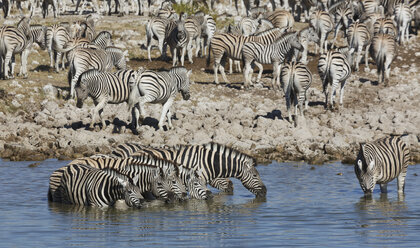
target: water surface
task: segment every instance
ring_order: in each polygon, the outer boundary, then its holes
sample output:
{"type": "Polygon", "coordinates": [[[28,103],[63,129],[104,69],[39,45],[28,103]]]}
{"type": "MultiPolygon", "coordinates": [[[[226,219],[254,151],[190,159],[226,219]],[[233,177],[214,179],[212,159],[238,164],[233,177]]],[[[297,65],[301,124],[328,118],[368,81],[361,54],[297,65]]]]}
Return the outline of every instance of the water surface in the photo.
{"type": "Polygon", "coordinates": [[[141,210],[111,208],[105,209],[49,203],[47,199],[48,177],[56,169],[66,164],[66,161],[47,160],[34,167],[27,166],[33,162],[0,162],[0,247],[50,247],[55,246],[112,247],[162,247],[166,246],[185,247],[233,247],[314,246],[338,246],[355,247],[365,245],[372,247],[418,246],[420,242],[420,183],[417,176],[420,172],[420,165],[409,166],[406,182],[406,192],[403,198],[398,196],[395,181],[388,185],[389,194],[380,194],[378,185],[370,199],[364,197],[354,173],[353,166],[336,163],[320,166],[313,166],[302,163],[275,163],[257,166],[268,191],[266,199],[257,199],[241,185],[239,181],[234,180],[235,191],[233,195],[218,194],[216,190],[214,199],[209,201],[190,200],[183,203],[169,204],[153,202],[141,210]]]}

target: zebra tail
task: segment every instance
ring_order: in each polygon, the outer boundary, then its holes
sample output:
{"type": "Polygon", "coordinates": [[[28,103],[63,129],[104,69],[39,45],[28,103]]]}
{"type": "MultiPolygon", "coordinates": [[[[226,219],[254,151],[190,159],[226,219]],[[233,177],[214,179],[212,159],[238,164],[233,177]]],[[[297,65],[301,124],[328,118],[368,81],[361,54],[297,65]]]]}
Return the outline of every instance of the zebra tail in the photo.
{"type": "Polygon", "coordinates": [[[327,63],[324,75],[323,76],[322,82],[323,88],[323,92],[325,93],[327,82],[329,71],[331,59],[329,55],[331,54],[328,54],[327,59],[327,63]]]}
{"type": "Polygon", "coordinates": [[[384,79],[385,66],[384,62],[385,58],[385,53],[381,50],[383,49],[379,49],[376,59],[376,61],[378,69],[378,75],[380,76],[381,80],[381,82],[378,81],[378,83],[382,83],[382,82],[384,79]]]}
{"type": "Polygon", "coordinates": [[[292,89],[292,85],[294,80],[294,73],[290,70],[289,69],[290,76],[289,74],[289,79],[287,83],[288,83],[285,91],[285,95],[287,98],[288,96],[290,100],[291,99],[290,97],[292,89]]]}

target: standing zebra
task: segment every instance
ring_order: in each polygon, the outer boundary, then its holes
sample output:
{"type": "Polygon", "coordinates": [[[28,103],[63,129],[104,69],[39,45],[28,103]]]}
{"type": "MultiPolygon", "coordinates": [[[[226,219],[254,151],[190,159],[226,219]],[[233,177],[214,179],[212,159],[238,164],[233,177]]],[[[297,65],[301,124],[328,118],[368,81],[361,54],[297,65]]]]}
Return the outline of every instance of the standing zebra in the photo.
{"type": "Polygon", "coordinates": [[[61,69],[64,69],[65,65],[64,63],[63,54],[56,49],[62,50],[71,39],[69,32],[69,29],[62,24],[55,24],[47,28],[46,35],[46,42],[47,50],[49,54],[50,58],[50,67],[54,69],[54,59],[55,61],[55,71],[58,72],[60,71],[59,64],[61,59],[62,63],[61,69]]]}
{"type": "Polygon", "coordinates": [[[248,88],[251,82],[252,71],[251,63],[253,63],[259,67],[259,73],[257,79],[257,83],[261,79],[263,68],[262,64],[273,64],[273,71],[272,88],[275,89],[275,81],[277,81],[277,87],[280,88],[280,81],[279,77],[280,73],[280,68],[281,64],[285,62],[286,56],[291,54],[296,49],[303,52],[303,47],[299,41],[297,32],[291,32],[283,35],[278,40],[271,44],[267,45],[261,44],[257,42],[246,42],[242,49],[242,56],[244,63],[244,69],[245,87],[248,88]]]}
{"type": "Polygon", "coordinates": [[[286,100],[286,104],[289,118],[289,122],[291,122],[292,118],[290,109],[291,101],[294,105],[296,118],[297,116],[297,109],[299,104],[300,115],[304,118],[303,109],[303,102],[305,102],[305,109],[307,109],[308,103],[307,95],[306,93],[312,82],[312,74],[308,67],[302,63],[296,62],[291,62],[284,65],[281,71],[280,77],[283,85],[283,88],[286,100]]]}
{"type": "Polygon", "coordinates": [[[347,39],[349,47],[354,49],[356,53],[356,56],[354,62],[353,68],[357,71],[359,70],[359,63],[361,59],[361,54],[364,48],[365,48],[365,69],[369,71],[368,58],[368,53],[370,45],[371,40],[371,36],[369,31],[366,25],[357,21],[353,23],[352,23],[349,28],[348,30],[347,39]]]}
{"type": "MultiPolygon", "coordinates": [[[[224,71],[224,65],[226,57],[231,58],[235,60],[242,60],[242,48],[246,42],[257,42],[263,44],[270,44],[272,43],[284,34],[285,30],[284,28],[274,28],[252,36],[248,36],[248,37],[229,34],[216,34],[213,38],[210,43],[210,48],[212,51],[214,58],[214,66],[213,64],[215,79],[215,83],[218,84],[218,70],[222,75],[224,81],[229,82],[224,71]]],[[[207,67],[210,63],[210,52],[207,58],[207,67]]]]}
{"type": "Polygon", "coordinates": [[[292,14],[289,11],[285,10],[274,10],[276,11],[269,12],[264,15],[265,19],[269,20],[273,25],[274,27],[281,28],[289,28],[293,27],[294,23],[294,19],[292,14]]]}
{"type": "Polygon", "coordinates": [[[171,120],[172,115],[170,109],[170,108],[174,101],[177,93],[181,92],[184,100],[188,100],[190,98],[190,94],[189,90],[191,70],[187,71],[187,69],[183,67],[174,67],[168,71],[156,72],[148,70],[145,71],[137,78],[136,83],[131,86],[131,93],[128,101],[129,107],[132,111],[132,127],[136,130],[138,130],[138,126],[139,110],[142,119],[145,115],[144,107],[145,103],[159,103],[164,104],[158,125],[159,130],[163,130],[163,123],[166,117],[167,117],[169,129],[173,128],[171,120]]]}
{"type": "Polygon", "coordinates": [[[52,201],[70,204],[96,206],[103,207],[112,206],[117,200],[124,199],[128,206],[140,208],[144,199],[141,194],[139,188],[133,185],[127,177],[112,170],[104,171],[90,167],[91,166],[73,164],[65,167],[59,187],[54,192],[51,197],[52,201]]]}
{"type": "Polygon", "coordinates": [[[102,117],[103,110],[107,103],[116,104],[127,102],[130,94],[130,84],[134,84],[136,79],[136,73],[131,74],[131,77],[126,81],[121,80],[117,75],[111,73],[99,71],[95,69],[91,69],[81,74],[75,88],[77,99],[77,107],[82,108],[85,99],[90,96],[95,104],[95,108],[92,109],[91,114],[92,119],[89,128],[93,128],[96,119],[98,115],[102,123],[102,129],[105,129],[106,125],[105,121],[102,117]]]}
{"type": "MultiPolygon", "coordinates": [[[[90,69],[95,69],[101,71],[109,71],[114,66],[118,69],[126,69],[126,59],[127,51],[123,52],[120,48],[114,47],[108,47],[104,49],[94,48],[76,48],[72,53],[70,59],[70,66],[68,74],[68,78],[70,87],[70,97],[73,98],[74,96],[74,88],[79,77],[82,73],[90,69]]],[[[74,49],[72,46],[69,50],[74,49]]]]}
{"type": "Polygon", "coordinates": [[[218,188],[226,191],[233,190],[233,186],[228,178],[233,177],[239,179],[246,188],[258,197],[265,197],[267,189],[261,179],[259,174],[255,167],[256,163],[255,159],[236,150],[226,146],[214,143],[199,145],[180,145],[173,147],[160,148],[146,147],[141,147],[142,150],[157,156],[177,163],[187,168],[193,168],[202,171],[201,175],[211,186],[218,187],[227,185],[227,188],[218,188]]]}
{"type": "Polygon", "coordinates": [[[188,58],[190,63],[193,63],[192,54],[193,41],[195,41],[196,47],[196,51],[195,56],[197,57],[200,49],[202,28],[202,24],[199,17],[193,16],[189,16],[185,21],[185,30],[187,31],[189,39],[188,42],[187,46],[188,58]]]}
{"type": "Polygon", "coordinates": [[[402,44],[406,43],[409,39],[409,28],[412,18],[413,17],[410,9],[409,6],[403,3],[401,3],[395,6],[394,15],[394,20],[395,20],[397,24],[398,34],[398,40],[400,44],[402,44]]]}
{"type": "Polygon", "coordinates": [[[146,43],[149,61],[151,61],[151,57],[152,39],[154,39],[158,40],[158,47],[161,54],[161,58],[166,57],[166,44],[164,47],[165,37],[166,27],[169,25],[170,21],[168,18],[158,17],[153,17],[147,22],[146,27],[146,43]]]}
{"type": "Polygon", "coordinates": [[[308,51],[308,47],[310,42],[318,43],[319,42],[319,38],[318,35],[313,28],[314,27],[306,27],[298,32],[298,37],[299,41],[303,47],[303,51],[301,52],[301,56],[300,60],[303,64],[307,64],[308,62],[307,57],[308,51]]]}
{"type": "Polygon", "coordinates": [[[201,32],[202,38],[201,49],[202,53],[200,54],[204,55],[207,55],[207,49],[210,45],[210,42],[214,35],[216,31],[216,23],[212,16],[208,15],[206,15],[205,14],[204,19],[201,29],[202,27],[202,34],[201,32]]]}
{"type": "MultiPolygon", "coordinates": [[[[320,10],[316,10],[310,17],[309,24],[313,27],[320,38],[320,44],[319,42],[320,49],[320,53],[322,54],[326,49],[327,51],[327,39],[328,35],[332,30],[334,26],[333,27],[333,22],[328,12],[320,10]]],[[[319,47],[316,47],[316,53],[318,52],[317,49],[319,47]]]]}
{"type": "Polygon", "coordinates": [[[31,35],[30,32],[30,24],[29,26],[30,19],[24,17],[18,22],[17,27],[5,26],[0,27],[0,54],[3,63],[2,67],[3,71],[3,75],[5,79],[9,79],[13,75],[9,76],[9,69],[11,62],[12,56],[17,53],[21,53],[21,71],[23,76],[27,77],[27,58],[29,54],[29,49],[27,49],[30,42],[31,35]]]}
{"type": "Polygon", "coordinates": [[[360,144],[360,148],[355,165],[355,173],[359,181],[361,187],[365,194],[371,194],[376,184],[380,184],[381,193],[387,193],[387,183],[397,178],[398,182],[398,193],[404,193],[405,179],[410,158],[410,154],[408,146],[402,141],[400,137],[395,136],[391,136],[371,142],[360,144]]]}
{"type": "MultiPolygon", "coordinates": [[[[327,88],[328,84],[331,84],[331,89],[330,94],[331,100],[330,102],[331,106],[334,106],[334,99],[337,87],[341,84],[340,91],[340,105],[342,105],[343,101],[344,87],[346,83],[346,80],[350,77],[351,71],[350,63],[349,62],[345,55],[337,51],[329,51],[320,56],[318,64],[318,71],[322,80],[323,87],[323,91],[325,95],[325,108],[328,108],[328,95],[327,88]]],[[[350,54],[354,52],[354,49],[350,49],[350,54]]]]}
{"type": "Polygon", "coordinates": [[[387,86],[389,80],[390,72],[391,68],[390,67],[392,62],[396,56],[396,44],[393,36],[386,34],[378,34],[373,37],[370,52],[371,56],[374,60],[377,66],[378,79],[378,83],[385,82],[385,86],[387,86]]]}
{"type": "Polygon", "coordinates": [[[173,66],[176,66],[178,62],[178,56],[180,56],[181,62],[181,66],[184,66],[184,59],[187,48],[187,46],[190,40],[190,35],[185,27],[185,22],[181,19],[181,15],[179,20],[178,21],[174,23],[169,23],[173,25],[168,25],[166,29],[165,35],[165,39],[171,50],[172,58],[173,62],[173,66]]]}
{"type": "Polygon", "coordinates": [[[153,157],[147,154],[140,154],[142,155],[133,156],[126,158],[112,157],[108,156],[102,157],[94,156],[74,160],[69,164],[84,164],[103,170],[112,169],[133,179],[134,184],[139,187],[142,193],[152,193],[154,197],[168,201],[172,201],[176,197],[179,199],[186,199],[187,193],[185,186],[179,176],[179,166],[165,160],[153,157]],[[134,178],[138,178],[138,180],[134,180],[134,178]]]}
{"type": "Polygon", "coordinates": [[[382,33],[387,34],[389,34],[394,37],[397,38],[397,30],[394,24],[394,21],[390,18],[380,18],[375,21],[373,28],[373,33],[374,35],[382,33]]]}
{"type": "Polygon", "coordinates": [[[334,18],[335,27],[334,36],[332,44],[334,45],[336,41],[339,32],[341,28],[343,28],[344,36],[344,38],[347,34],[348,29],[350,24],[352,23],[353,19],[352,20],[353,12],[351,6],[346,4],[341,4],[336,10],[333,16],[334,18]]]}
{"type": "MultiPolygon", "coordinates": [[[[195,169],[188,168],[181,166],[174,162],[174,165],[177,165],[179,169],[179,176],[183,181],[184,185],[186,185],[190,195],[192,198],[201,199],[209,199],[211,196],[211,191],[207,189],[206,183],[198,174],[202,172],[195,169]]],[[[127,158],[147,155],[151,155],[154,157],[163,157],[158,155],[156,155],[152,152],[150,152],[148,147],[133,143],[127,143],[118,146],[112,153],[114,157],[127,158]]],[[[172,157],[169,155],[164,157],[164,158],[168,159],[172,157]]]]}

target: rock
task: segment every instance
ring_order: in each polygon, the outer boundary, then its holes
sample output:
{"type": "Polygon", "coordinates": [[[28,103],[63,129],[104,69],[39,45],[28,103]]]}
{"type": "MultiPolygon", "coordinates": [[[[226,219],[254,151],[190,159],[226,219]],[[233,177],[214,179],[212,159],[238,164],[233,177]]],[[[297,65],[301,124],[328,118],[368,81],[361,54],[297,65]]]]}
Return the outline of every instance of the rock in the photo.
{"type": "Polygon", "coordinates": [[[47,97],[52,98],[56,98],[58,96],[58,92],[56,88],[50,84],[45,85],[42,89],[43,91],[43,92],[47,97]]]}

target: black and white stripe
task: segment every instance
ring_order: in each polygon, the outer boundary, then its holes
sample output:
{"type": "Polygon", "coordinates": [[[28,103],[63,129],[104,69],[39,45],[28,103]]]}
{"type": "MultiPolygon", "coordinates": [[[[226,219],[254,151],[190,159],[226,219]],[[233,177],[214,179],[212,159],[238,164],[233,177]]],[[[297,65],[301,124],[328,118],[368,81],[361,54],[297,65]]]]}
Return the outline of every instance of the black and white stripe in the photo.
{"type": "Polygon", "coordinates": [[[388,34],[396,38],[397,38],[397,30],[395,26],[394,22],[391,18],[387,17],[388,18],[380,18],[375,21],[373,28],[373,34],[375,35],[383,33],[384,34],[388,34]]]}
{"type": "Polygon", "coordinates": [[[65,68],[65,66],[63,58],[63,54],[56,49],[63,50],[68,43],[71,39],[68,27],[62,24],[55,24],[47,28],[46,35],[46,42],[47,50],[49,54],[50,58],[50,67],[54,69],[54,60],[55,62],[55,69],[57,73],[60,70],[59,65],[60,59],[62,62],[61,70],[65,68]]]}
{"type": "Polygon", "coordinates": [[[113,73],[103,72],[94,69],[83,72],[80,76],[78,81],[75,86],[75,88],[77,99],[77,107],[81,108],[86,98],[91,97],[96,107],[92,109],[91,114],[92,120],[89,127],[93,128],[95,122],[98,115],[102,123],[102,130],[106,127],[105,121],[102,117],[102,112],[107,103],[116,104],[127,102],[130,94],[130,84],[134,84],[136,79],[137,74],[133,72],[128,80],[123,80],[113,73]]]}
{"type": "Polygon", "coordinates": [[[212,16],[208,15],[206,15],[205,14],[204,19],[202,26],[202,43],[201,47],[202,55],[207,55],[207,52],[211,52],[206,49],[209,48],[211,40],[215,34],[216,32],[216,23],[212,16]]]}
{"type": "MultiPolygon", "coordinates": [[[[211,41],[210,45],[214,58],[214,66],[213,64],[215,79],[215,83],[218,84],[218,70],[222,75],[224,81],[229,82],[224,71],[224,65],[226,57],[236,60],[242,60],[242,48],[246,42],[257,42],[263,44],[271,44],[285,33],[285,29],[281,28],[274,28],[255,35],[246,37],[229,34],[216,34],[211,41]]],[[[207,65],[211,64],[210,63],[210,52],[207,59],[207,65]]]]}
{"type": "Polygon", "coordinates": [[[377,66],[378,79],[378,83],[386,82],[385,83],[387,86],[389,79],[391,67],[391,64],[396,56],[396,43],[394,37],[388,34],[378,34],[373,37],[370,52],[371,56],[374,60],[377,66]]]}
{"type": "Polygon", "coordinates": [[[187,47],[188,57],[190,63],[193,63],[192,55],[193,55],[192,51],[193,47],[193,41],[195,41],[195,48],[196,46],[195,54],[196,58],[200,49],[202,32],[202,21],[200,17],[198,16],[189,16],[185,21],[185,29],[188,33],[189,40],[188,41],[187,47]]]}
{"type": "Polygon", "coordinates": [[[131,92],[129,99],[129,108],[132,109],[132,125],[134,129],[138,129],[139,110],[141,117],[145,117],[145,112],[144,107],[145,103],[161,103],[163,106],[158,126],[160,130],[163,130],[163,124],[165,120],[165,117],[167,117],[169,129],[173,128],[171,120],[171,113],[170,108],[173,103],[178,92],[181,92],[184,100],[188,100],[190,96],[189,88],[190,82],[189,78],[192,72],[183,67],[175,67],[167,71],[158,72],[147,70],[142,72],[138,78],[136,83],[132,85],[131,92]]]}
{"type": "Polygon", "coordinates": [[[280,81],[279,77],[280,73],[280,67],[282,63],[284,63],[287,55],[292,55],[294,49],[299,49],[297,50],[303,51],[303,47],[299,41],[297,32],[289,32],[280,37],[278,40],[271,44],[266,45],[256,42],[246,42],[242,49],[242,56],[244,63],[244,69],[245,87],[247,88],[251,83],[251,78],[253,71],[251,65],[253,62],[259,69],[259,73],[257,78],[257,82],[261,79],[263,68],[262,64],[273,64],[273,75],[272,84],[273,90],[275,87],[275,81],[277,81],[277,88],[280,88],[280,81]]]}
{"type": "Polygon", "coordinates": [[[313,28],[314,27],[306,27],[298,32],[298,38],[300,43],[303,47],[303,51],[301,52],[301,56],[299,61],[305,64],[309,63],[308,62],[307,56],[308,54],[308,47],[310,43],[317,43],[319,42],[319,38],[318,35],[313,28]]]}
{"type": "Polygon", "coordinates": [[[3,61],[2,69],[4,78],[7,79],[14,75],[9,75],[9,68],[11,64],[11,60],[13,55],[17,53],[21,55],[21,71],[24,76],[27,76],[27,59],[29,52],[28,45],[32,44],[31,41],[30,24],[29,26],[30,19],[24,17],[18,22],[17,27],[7,26],[2,26],[0,29],[0,54],[3,61]]]}
{"type": "Polygon", "coordinates": [[[299,104],[300,116],[304,117],[303,110],[303,102],[305,102],[305,109],[307,109],[308,103],[307,95],[306,93],[312,82],[312,74],[308,67],[302,63],[298,62],[291,62],[284,65],[281,71],[280,78],[283,85],[283,89],[285,96],[287,109],[290,123],[292,119],[290,108],[291,102],[295,108],[295,114],[297,118],[297,109],[299,104]]]}
{"type": "Polygon", "coordinates": [[[146,43],[149,61],[151,61],[151,57],[152,39],[158,40],[158,47],[161,54],[161,57],[166,57],[166,45],[164,45],[165,41],[165,36],[167,27],[171,21],[170,19],[161,17],[152,17],[148,22],[146,26],[146,43]]]}
{"type": "MultiPolygon", "coordinates": [[[[115,47],[108,47],[104,49],[94,48],[77,48],[71,53],[70,60],[70,66],[68,76],[70,88],[70,98],[74,97],[74,88],[79,77],[82,73],[90,69],[95,69],[99,71],[108,71],[114,66],[118,69],[126,69],[126,59],[127,51],[123,51],[119,48],[115,47]]],[[[74,47],[70,49],[68,50],[74,49],[74,47]]]]}
{"type": "MultiPolygon", "coordinates": [[[[328,12],[320,10],[318,10],[311,14],[309,22],[311,27],[313,27],[320,38],[320,44],[319,42],[320,49],[320,53],[322,53],[327,50],[327,39],[328,35],[332,30],[334,27],[332,19],[328,12]]],[[[317,48],[319,47],[316,47],[316,54],[317,52],[317,48]]]]}
{"type": "Polygon", "coordinates": [[[187,48],[187,46],[190,40],[190,35],[185,27],[185,22],[181,19],[175,22],[170,22],[168,26],[166,27],[165,38],[166,43],[169,45],[172,54],[173,66],[176,66],[178,62],[178,56],[180,56],[181,66],[184,66],[184,61],[185,55],[187,48]]]}
{"type": "Polygon", "coordinates": [[[69,204],[105,207],[111,206],[118,200],[124,200],[128,206],[140,208],[144,200],[138,187],[134,185],[127,177],[113,170],[104,171],[85,165],[74,164],[64,167],[61,179],[60,184],[56,190],[51,195],[51,200],[55,202],[60,202],[69,204]]]}
{"type": "Polygon", "coordinates": [[[394,14],[394,18],[396,22],[398,31],[398,40],[400,44],[403,44],[409,41],[409,29],[411,21],[413,17],[410,9],[408,5],[404,3],[399,4],[395,6],[394,14]]]}
{"type": "MultiPolygon", "coordinates": [[[[318,66],[318,71],[322,80],[323,87],[323,91],[325,95],[325,107],[328,108],[328,94],[327,90],[328,84],[331,84],[331,88],[330,95],[331,99],[330,104],[334,107],[334,99],[336,91],[340,83],[340,105],[343,105],[343,100],[344,88],[346,81],[350,77],[351,71],[350,64],[346,56],[340,52],[331,50],[326,53],[322,54],[319,59],[318,66]]],[[[350,49],[349,53],[353,53],[355,49],[350,49]]]]}
{"type": "Polygon", "coordinates": [[[403,193],[405,186],[405,179],[410,158],[410,154],[408,146],[404,143],[400,137],[396,136],[392,136],[390,137],[384,138],[371,142],[360,144],[360,148],[355,165],[355,173],[359,181],[361,187],[364,193],[372,193],[376,184],[380,184],[381,192],[386,194],[387,190],[387,183],[397,178],[398,182],[398,193],[403,193]]]}
{"type": "Polygon", "coordinates": [[[354,65],[352,65],[356,72],[359,70],[359,63],[361,59],[363,49],[365,49],[365,67],[368,71],[369,68],[368,63],[368,53],[371,41],[371,35],[366,25],[366,24],[355,21],[355,22],[351,24],[348,30],[347,37],[347,41],[350,49],[352,48],[356,51],[356,56],[354,60],[354,65]]]}

